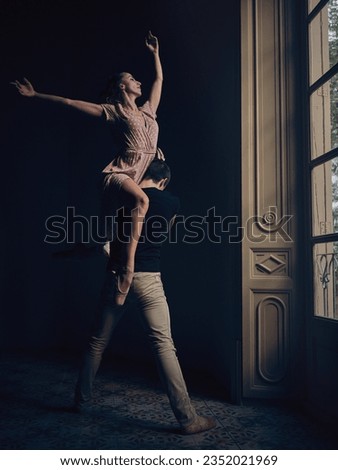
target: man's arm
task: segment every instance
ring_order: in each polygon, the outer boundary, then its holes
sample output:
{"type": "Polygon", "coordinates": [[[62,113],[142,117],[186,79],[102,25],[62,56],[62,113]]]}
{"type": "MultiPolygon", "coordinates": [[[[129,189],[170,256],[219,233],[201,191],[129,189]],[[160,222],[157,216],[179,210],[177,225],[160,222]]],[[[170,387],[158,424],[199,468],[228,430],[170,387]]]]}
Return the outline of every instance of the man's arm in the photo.
{"type": "Polygon", "coordinates": [[[175,222],[176,216],[178,214],[175,214],[172,218],[169,223],[169,230],[171,229],[175,222]]]}

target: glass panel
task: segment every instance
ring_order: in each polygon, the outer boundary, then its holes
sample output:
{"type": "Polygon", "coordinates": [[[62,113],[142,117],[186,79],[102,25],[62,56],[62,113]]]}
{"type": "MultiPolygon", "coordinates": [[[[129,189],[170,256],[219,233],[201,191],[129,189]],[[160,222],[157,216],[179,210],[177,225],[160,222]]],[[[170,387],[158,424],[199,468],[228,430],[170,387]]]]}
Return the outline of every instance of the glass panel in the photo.
{"type": "Polygon", "coordinates": [[[309,47],[310,85],[318,79],[334,65],[338,62],[338,0],[330,0],[326,6],[318,13],[309,25],[309,47]]]}
{"type": "Polygon", "coordinates": [[[338,157],[330,161],[314,168],[312,172],[312,211],[313,235],[316,236],[338,232],[338,157]]]}
{"type": "Polygon", "coordinates": [[[314,246],[314,312],[316,316],[319,316],[338,320],[338,296],[337,292],[338,284],[338,242],[332,242],[330,243],[322,243],[314,246]]]}
{"type": "Polygon", "coordinates": [[[308,0],[308,13],[310,13],[313,9],[319,2],[321,0],[308,0]]]}
{"type": "Polygon", "coordinates": [[[310,100],[310,123],[311,127],[310,131],[311,139],[311,159],[315,158],[333,149],[338,147],[338,73],[335,76],[312,94],[310,100]]]}

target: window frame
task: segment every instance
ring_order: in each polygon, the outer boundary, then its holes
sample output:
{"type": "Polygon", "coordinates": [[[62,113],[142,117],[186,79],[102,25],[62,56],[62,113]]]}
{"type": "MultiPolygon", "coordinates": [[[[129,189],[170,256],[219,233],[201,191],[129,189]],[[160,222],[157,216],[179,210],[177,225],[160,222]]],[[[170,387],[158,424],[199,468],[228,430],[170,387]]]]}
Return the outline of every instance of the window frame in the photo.
{"type": "Polygon", "coordinates": [[[308,205],[307,222],[304,229],[307,230],[307,238],[309,239],[308,252],[310,262],[309,271],[311,273],[312,299],[310,303],[312,316],[313,318],[327,320],[337,322],[338,318],[338,312],[331,317],[320,314],[315,311],[315,264],[314,259],[315,247],[320,244],[338,242],[338,232],[315,235],[313,231],[314,224],[313,207],[313,193],[312,176],[315,169],[324,164],[329,162],[338,157],[338,146],[322,154],[312,158],[312,141],[311,118],[311,98],[315,92],[319,90],[323,85],[328,84],[331,79],[338,74],[338,63],[334,65],[310,85],[310,70],[311,64],[310,47],[310,25],[317,16],[328,4],[330,0],[320,0],[314,8],[309,12],[309,0],[304,0],[305,38],[305,44],[304,77],[306,85],[305,102],[304,102],[306,130],[306,143],[305,147],[306,159],[306,189],[308,205]]]}

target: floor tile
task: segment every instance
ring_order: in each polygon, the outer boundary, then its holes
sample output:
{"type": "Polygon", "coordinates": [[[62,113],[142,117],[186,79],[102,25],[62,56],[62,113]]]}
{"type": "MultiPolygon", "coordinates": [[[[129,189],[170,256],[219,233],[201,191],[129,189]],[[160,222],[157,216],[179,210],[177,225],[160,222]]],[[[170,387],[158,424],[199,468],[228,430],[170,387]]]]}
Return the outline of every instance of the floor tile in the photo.
{"type": "Polygon", "coordinates": [[[0,410],[1,421],[7,424],[0,427],[0,449],[203,449],[207,450],[270,449],[338,449],[337,439],[327,430],[299,412],[284,405],[262,403],[242,406],[229,404],[223,400],[201,394],[192,394],[192,401],[198,413],[214,417],[218,424],[213,430],[190,436],[181,435],[167,399],[156,377],[148,373],[131,371],[126,368],[102,367],[97,375],[92,410],[84,415],[71,412],[70,408],[77,376],[77,365],[70,358],[50,357],[42,358],[8,355],[2,359],[0,374],[2,378],[0,410]]]}

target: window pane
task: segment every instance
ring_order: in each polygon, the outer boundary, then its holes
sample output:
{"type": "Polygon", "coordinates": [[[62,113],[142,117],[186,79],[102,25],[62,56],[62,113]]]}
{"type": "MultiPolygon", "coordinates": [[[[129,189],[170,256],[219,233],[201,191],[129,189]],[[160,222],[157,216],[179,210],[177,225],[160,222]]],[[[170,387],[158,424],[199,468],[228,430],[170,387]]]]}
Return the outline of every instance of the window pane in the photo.
{"type": "Polygon", "coordinates": [[[310,13],[313,9],[319,2],[321,0],[308,0],[308,13],[310,13]]]}
{"type": "Polygon", "coordinates": [[[310,111],[311,127],[310,131],[311,139],[311,159],[315,158],[333,149],[338,147],[338,75],[335,76],[312,94],[310,100],[310,111]]]}
{"type": "Polygon", "coordinates": [[[318,13],[309,25],[309,43],[310,75],[310,83],[312,84],[318,79],[334,65],[338,62],[338,0],[330,0],[326,6],[318,13]]]}
{"type": "Polygon", "coordinates": [[[314,168],[312,172],[312,211],[313,235],[316,236],[338,232],[338,157],[330,161],[314,168]]]}
{"type": "Polygon", "coordinates": [[[337,292],[338,274],[338,242],[332,242],[330,243],[323,243],[315,245],[314,250],[314,311],[315,315],[338,320],[338,296],[337,292]]]}

